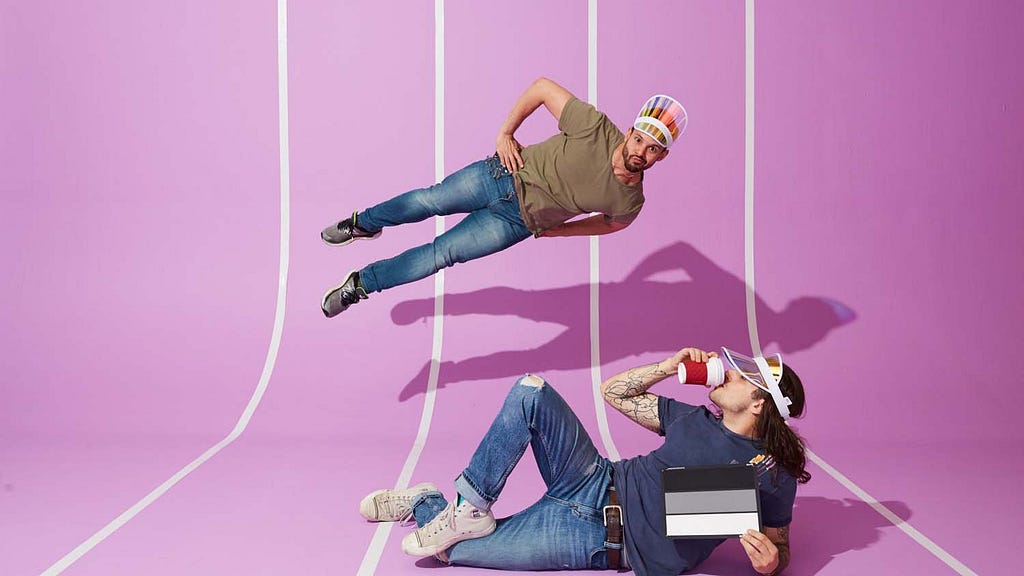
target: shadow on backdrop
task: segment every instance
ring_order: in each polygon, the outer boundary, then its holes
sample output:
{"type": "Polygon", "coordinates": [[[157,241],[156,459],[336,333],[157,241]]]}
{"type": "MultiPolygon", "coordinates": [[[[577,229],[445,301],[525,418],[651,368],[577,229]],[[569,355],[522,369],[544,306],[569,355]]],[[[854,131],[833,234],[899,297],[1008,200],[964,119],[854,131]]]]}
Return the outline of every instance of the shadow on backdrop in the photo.
{"type": "MultiPolygon", "coordinates": [[[[858,499],[845,498],[840,500],[817,496],[796,498],[791,535],[792,560],[786,572],[796,574],[807,575],[820,573],[835,557],[847,552],[867,549],[881,539],[883,528],[894,526],[866,503],[858,499]]],[[[751,572],[749,560],[738,542],[725,542],[693,573],[711,576],[724,576],[751,572]]],[[[905,503],[897,501],[889,501],[881,503],[904,521],[909,520],[911,512],[905,503]]]]}
{"type": "MultiPolygon", "coordinates": [[[[605,363],[649,352],[674,353],[679,347],[691,345],[714,349],[727,344],[742,350],[748,338],[744,281],[720,267],[688,243],[676,242],[649,255],[622,281],[600,284],[601,360],[605,363]]],[[[505,287],[488,288],[472,292],[445,295],[445,315],[511,315],[538,322],[560,324],[566,328],[554,338],[534,348],[525,350],[508,350],[441,364],[438,388],[457,382],[512,377],[525,373],[586,368],[590,366],[590,284],[534,291],[505,287]]],[[[805,350],[823,339],[830,331],[857,318],[854,310],[830,298],[803,296],[791,300],[781,312],[771,309],[759,295],[756,299],[756,312],[762,348],[773,342],[785,353],[805,350]]],[[[394,306],[390,315],[396,324],[410,324],[433,316],[433,298],[404,301],[394,306]]],[[[428,361],[398,395],[401,402],[425,391],[430,365],[428,361]]]]}

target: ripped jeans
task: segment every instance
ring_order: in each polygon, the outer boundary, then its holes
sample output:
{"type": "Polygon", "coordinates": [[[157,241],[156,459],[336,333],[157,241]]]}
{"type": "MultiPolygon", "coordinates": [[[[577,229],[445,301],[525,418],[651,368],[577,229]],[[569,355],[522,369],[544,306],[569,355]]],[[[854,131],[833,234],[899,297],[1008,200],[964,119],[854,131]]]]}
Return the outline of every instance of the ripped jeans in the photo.
{"type": "Polygon", "coordinates": [[[448,176],[441,182],[427,188],[412,190],[360,212],[358,216],[358,226],[373,233],[385,227],[425,220],[431,216],[469,213],[464,219],[429,243],[410,249],[395,257],[375,262],[360,270],[360,281],[366,292],[376,292],[431,276],[441,269],[501,251],[531,236],[522,219],[513,175],[504,169],[496,155],[472,164],[448,176]]]}
{"type": "MultiPolygon", "coordinates": [[[[561,396],[539,377],[527,375],[517,381],[466,468],[454,483],[458,492],[475,507],[488,508],[499,496],[509,475],[527,448],[531,447],[547,489],[539,501],[513,516],[498,520],[495,532],[485,537],[459,542],[447,551],[450,564],[513,570],[607,569],[605,530],[602,513],[611,479],[611,463],[599,454],[579,420],[561,396]]],[[[422,526],[444,509],[448,501],[438,492],[428,492],[417,497],[412,504],[417,525],[422,526]]]]}

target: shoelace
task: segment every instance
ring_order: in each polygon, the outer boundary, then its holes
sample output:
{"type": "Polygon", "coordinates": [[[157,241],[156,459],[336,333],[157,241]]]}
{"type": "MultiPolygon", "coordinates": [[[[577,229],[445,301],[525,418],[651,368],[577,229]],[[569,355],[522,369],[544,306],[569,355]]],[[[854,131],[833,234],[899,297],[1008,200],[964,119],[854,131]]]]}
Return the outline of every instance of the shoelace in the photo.
{"type": "Polygon", "coordinates": [[[453,506],[444,510],[428,524],[422,528],[426,529],[428,526],[431,530],[429,534],[432,536],[441,532],[443,527],[450,526],[454,529],[454,515],[457,509],[453,506]]]}
{"type": "Polygon", "coordinates": [[[342,220],[337,223],[336,227],[339,232],[352,236],[356,236],[359,229],[352,221],[348,220],[342,220]]]}
{"type": "Polygon", "coordinates": [[[407,522],[412,516],[412,511],[411,504],[413,496],[397,496],[393,494],[389,494],[380,502],[379,506],[385,509],[390,513],[389,516],[393,516],[398,512],[405,508],[401,515],[398,515],[396,521],[403,523],[407,522]]]}
{"type": "Polygon", "coordinates": [[[341,299],[344,304],[349,305],[359,302],[360,298],[357,290],[350,291],[346,291],[342,290],[341,299]]]}
{"type": "Polygon", "coordinates": [[[356,224],[353,220],[338,221],[337,228],[340,232],[346,233],[353,237],[362,236],[370,236],[370,233],[356,224]]]}

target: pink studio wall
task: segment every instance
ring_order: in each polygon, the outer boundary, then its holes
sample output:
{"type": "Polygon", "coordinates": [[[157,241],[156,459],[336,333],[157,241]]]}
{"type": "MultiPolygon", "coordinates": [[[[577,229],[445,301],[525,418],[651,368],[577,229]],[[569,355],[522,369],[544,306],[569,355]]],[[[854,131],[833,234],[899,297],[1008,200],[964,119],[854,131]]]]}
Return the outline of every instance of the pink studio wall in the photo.
{"type": "MultiPolygon", "coordinates": [[[[86,7],[45,0],[1,7],[0,214],[0,573],[39,573],[231,430],[261,376],[274,323],[280,227],[276,3],[250,2],[107,3],[86,7]]],[[[1023,230],[1019,224],[1022,135],[1019,7],[1014,3],[758,2],[756,15],[755,266],[760,344],[793,362],[808,387],[809,415],[798,427],[818,454],[979,573],[1000,573],[1020,511],[1012,481],[1024,471],[1014,457],[1022,432],[1006,418],[1024,403],[1023,382],[1004,367],[1020,342],[1023,230]],[[992,527],[973,540],[960,529],[964,518],[992,527]]],[[[390,230],[379,240],[335,251],[316,236],[333,219],[434,179],[434,23],[433,2],[290,2],[288,17],[291,236],[286,316],[278,358],[267,394],[243,437],[73,566],[73,574],[319,573],[359,563],[373,534],[354,512],[362,494],[396,482],[419,424],[433,339],[433,282],[425,281],[388,291],[328,322],[318,310],[320,296],[349,270],[432,238],[432,222],[390,230]],[[370,116],[388,120],[380,130],[365,127],[370,116]]],[[[599,1],[597,105],[624,128],[647,95],[662,91],[683,100],[691,115],[687,135],[646,178],[647,207],[633,227],[600,241],[602,375],[665,357],[680,345],[749,347],[744,295],[744,2],[599,1]]],[[[543,374],[568,398],[600,447],[590,381],[589,239],[530,239],[510,251],[447,271],[442,361],[433,426],[412,480],[446,482],[457,473],[515,376],[527,371],[543,374]]],[[[587,4],[584,0],[501,4],[453,0],[445,2],[445,172],[489,154],[498,128],[517,95],[536,77],[545,74],[587,99],[587,4]]],[[[802,573],[843,573],[864,556],[907,574],[936,560],[903,535],[883,539],[880,519],[814,465],[815,479],[797,502],[802,573]],[[853,544],[819,528],[837,520],[860,538],[853,544]]],[[[649,450],[658,440],[610,413],[611,433],[623,457],[649,450]]],[[[497,511],[506,515],[535,499],[540,481],[527,461],[497,511]]],[[[394,531],[376,573],[399,574],[419,569],[400,553],[394,531]]],[[[545,138],[556,125],[542,109],[518,133],[524,144],[545,138]]],[[[707,573],[729,573],[740,564],[726,552],[707,573]]],[[[687,401],[701,402],[700,391],[665,388],[687,401]]]]}
{"type": "Polygon", "coordinates": [[[1,20],[3,92],[0,254],[4,269],[0,310],[0,481],[4,511],[0,526],[1,573],[22,573],[44,569],[224,435],[244,407],[262,367],[273,321],[278,248],[276,47],[274,10],[251,11],[245,3],[101,3],[4,3],[1,20]]]}
{"type": "Polygon", "coordinates": [[[4,433],[36,435],[220,434],[225,426],[212,423],[248,397],[248,379],[258,375],[272,323],[277,261],[277,147],[275,46],[257,40],[275,31],[275,13],[249,14],[240,3],[207,7],[199,1],[168,7],[125,2],[83,8],[61,2],[43,2],[4,8],[4,227],[3,383],[10,399],[0,410],[4,433]],[[266,215],[255,230],[251,214],[266,215]]]}
{"type": "Polygon", "coordinates": [[[999,385],[1007,374],[1003,358],[1014,357],[1022,308],[1016,293],[1024,272],[1019,252],[1024,233],[1015,218],[1024,169],[1016,159],[1022,143],[1020,97],[1024,75],[1014,63],[1023,41],[1006,24],[1020,12],[1012,3],[940,3],[922,2],[846,4],[815,14],[810,3],[795,2],[759,13],[758,92],[758,217],[758,282],[763,295],[773,301],[795,290],[828,295],[848,304],[858,314],[854,323],[835,332],[834,342],[819,354],[836,363],[836,375],[815,374],[815,379],[829,379],[845,372],[847,384],[878,398],[857,412],[846,410],[840,394],[820,407],[833,422],[832,435],[854,434],[881,441],[906,433],[917,438],[961,438],[975,443],[1020,438],[991,413],[996,406],[1018,406],[1024,395],[1020,387],[999,385]],[[931,425],[911,421],[907,411],[942,418],[931,425]],[[907,398],[893,389],[898,385],[917,389],[907,398]],[[863,361],[876,354],[899,361],[863,361]],[[786,217],[797,226],[779,225],[786,217]]]}
{"type": "MultiPolygon", "coordinates": [[[[858,316],[817,345],[789,356],[807,380],[829,391],[814,397],[804,430],[821,456],[841,470],[856,470],[856,481],[878,500],[903,502],[913,525],[937,541],[953,543],[960,535],[955,518],[987,526],[984,537],[994,546],[963,549],[956,557],[980,573],[1001,573],[1009,560],[985,551],[1013,547],[1010,534],[1024,509],[1014,491],[1023,467],[1016,455],[1022,432],[1006,417],[1024,406],[1022,381],[1010,368],[1021,342],[1019,328],[1024,312],[1018,293],[1024,274],[1024,230],[1018,222],[1024,171],[1018,157],[1022,146],[1024,78],[1017,61],[1024,45],[1010,24],[1022,15],[1017,4],[952,2],[841,3],[824,10],[814,2],[791,2],[758,12],[757,282],[760,294],[777,308],[793,297],[807,294],[832,297],[853,309],[858,316]]],[[[763,337],[774,338],[787,328],[763,326],[763,337]]]]}

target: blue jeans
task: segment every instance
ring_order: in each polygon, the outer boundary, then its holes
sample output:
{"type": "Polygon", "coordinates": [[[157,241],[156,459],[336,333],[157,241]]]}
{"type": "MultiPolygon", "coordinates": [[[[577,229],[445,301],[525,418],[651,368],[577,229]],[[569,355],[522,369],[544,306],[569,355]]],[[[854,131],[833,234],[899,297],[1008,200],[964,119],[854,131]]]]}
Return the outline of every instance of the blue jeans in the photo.
{"type": "Polygon", "coordinates": [[[372,263],[360,270],[360,281],[366,292],[376,292],[427,277],[441,269],[501,251],[531,236],[522,219],[513,176],[505,170],[496,155],[472,164],[448,176],[440,183],[427,188],[412,190],[358,213],[358,226],[373,233],[385,227],[420,221],[432,216],[468,213],[467,217],[430,243],[408,250],[396,257],[372,263]]]}
{"type": "MultiPolygon", "coordinates": [[[[579,420],[561,396],[548,384],[536,376],[527,375],[519,379],[507,396],[503,406],[465,469],[455,482],[458,492],[475,507],[488,508],[499,496],[508,477],[529,445],[532,449],[547,490],[539,501],[513,516],[498,520],[496,530],[486,537],[459,542],[447,551],[450,564],[513,570],[607,569],[605,530],[602,513],[611,479],[611,463],[599,454],[579,420]]],[[[428,492],[417,497],[412,503],[414,516],[419,526],[423,526],[446,507],[448,501],[438,492],[428,492]]]]}

